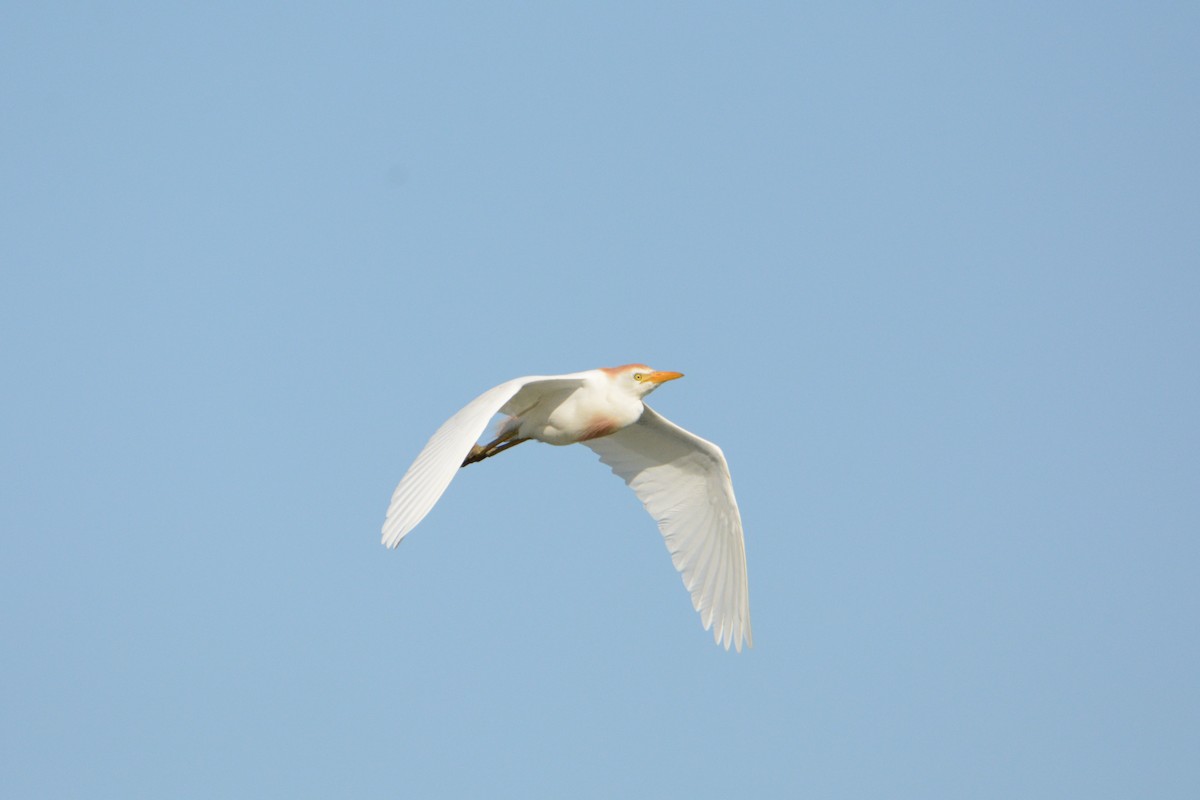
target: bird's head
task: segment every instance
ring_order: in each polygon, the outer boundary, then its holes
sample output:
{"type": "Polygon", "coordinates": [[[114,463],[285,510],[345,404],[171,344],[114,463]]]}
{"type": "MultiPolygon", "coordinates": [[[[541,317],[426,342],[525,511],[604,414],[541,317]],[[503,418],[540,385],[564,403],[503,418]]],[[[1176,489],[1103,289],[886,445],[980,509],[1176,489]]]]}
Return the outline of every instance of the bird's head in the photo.
{"type": "Polygon", "coordinates": [[[683,377],[681,372],[657,371],[643,364],[631,364],[619,367],[607,368],[603,370],[620,386],[636,396],[643,397],[649,394],[660,385],[668,381],[683,377]]]}

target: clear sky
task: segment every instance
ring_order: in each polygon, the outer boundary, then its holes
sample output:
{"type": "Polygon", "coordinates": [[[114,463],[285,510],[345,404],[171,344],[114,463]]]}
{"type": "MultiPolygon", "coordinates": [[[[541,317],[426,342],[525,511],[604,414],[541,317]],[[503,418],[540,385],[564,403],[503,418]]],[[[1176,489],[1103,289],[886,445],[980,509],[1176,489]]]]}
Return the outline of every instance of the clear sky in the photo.
{"type": "Polygon", "coordinates": [[[813,4],[44,3],[6,3],[0,11],[0,492],[0,793],[7,797],[444,797],[1196,798],[1200,793],[1200,8],[1195,3],[813,4]],[[726,450],[746,527],[755,648],[726,654],[702,630],[650,517],[588,449],[528,445],[465,472],[397,552],[381,547],[379,529],[393,487],[435,427],[472,397],[505,379],[635,362],[688,375],[654,394],[655,409],[726,450]]]}

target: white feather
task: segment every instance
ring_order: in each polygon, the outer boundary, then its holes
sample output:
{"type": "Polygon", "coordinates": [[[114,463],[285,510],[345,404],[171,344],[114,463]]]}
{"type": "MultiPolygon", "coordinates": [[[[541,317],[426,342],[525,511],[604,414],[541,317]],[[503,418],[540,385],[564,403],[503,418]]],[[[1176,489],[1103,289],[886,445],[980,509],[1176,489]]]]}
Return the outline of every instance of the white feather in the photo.
{"type": "Polygon", "coordinates": [[[639,421],[609,436],[584,442],[632,488],[657,523],[668,549],[706,629],[713,628],[715,640],[728,649],[731,643],[740,651],[744,642],[753,645],[749,615],[748,584],[742,525],[725,457],[719,447],[677,426],[647,406],[639,421]]]}
{"type": "Polygon", "coordinates": [[[492,418],[503,410],[513,413],[514,409],[505,408],[514,400],[513,406],[530,406],[536,403],[538,393],[572,388],[582,385],[583,379],[572,375],[560,376],[535,376],[513,379],[491,389],[476,398],[449,419],[435,432],[401,480],[394,491],[382,530],[382,542],[393,549],[429,512],[447,488],[473,446],[483,433],[492,418]]]}

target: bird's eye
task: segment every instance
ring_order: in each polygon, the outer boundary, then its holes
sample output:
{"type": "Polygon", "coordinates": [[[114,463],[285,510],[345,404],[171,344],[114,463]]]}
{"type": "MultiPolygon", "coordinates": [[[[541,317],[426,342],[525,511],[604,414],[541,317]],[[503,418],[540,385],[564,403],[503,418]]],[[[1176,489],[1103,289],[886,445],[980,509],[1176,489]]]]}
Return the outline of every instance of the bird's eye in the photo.
{"type": "Polygon", "coordinates": [[[633,379],[640,382],[643,378],[643,375],[640,373],[634,373],[633,375],[633,379]]]}

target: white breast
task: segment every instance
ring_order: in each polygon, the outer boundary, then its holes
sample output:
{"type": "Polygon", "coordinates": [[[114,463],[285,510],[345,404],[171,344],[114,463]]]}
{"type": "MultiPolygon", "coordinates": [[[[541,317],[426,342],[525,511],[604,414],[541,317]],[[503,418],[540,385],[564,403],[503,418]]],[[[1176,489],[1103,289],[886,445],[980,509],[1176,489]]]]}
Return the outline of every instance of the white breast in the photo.
{"type": "Polygon", "coordinates": [[[611,434],[637,421],[645,407],[640,399],[624,393],[610,391],[611,386],[605,381],[598,384],[588,384],[564,395],[547,397],[520,416],[519,435],[554,445],[567,445],[611,434]]]}

